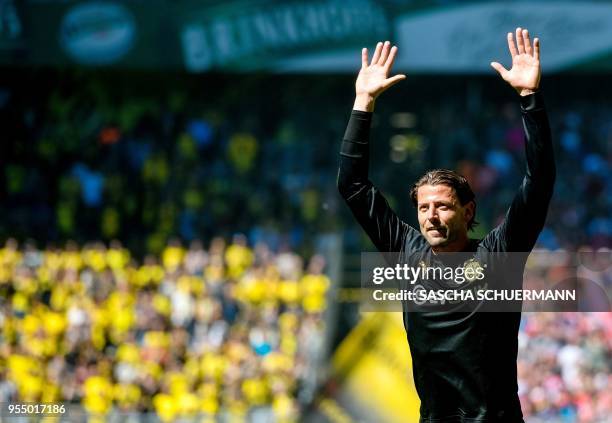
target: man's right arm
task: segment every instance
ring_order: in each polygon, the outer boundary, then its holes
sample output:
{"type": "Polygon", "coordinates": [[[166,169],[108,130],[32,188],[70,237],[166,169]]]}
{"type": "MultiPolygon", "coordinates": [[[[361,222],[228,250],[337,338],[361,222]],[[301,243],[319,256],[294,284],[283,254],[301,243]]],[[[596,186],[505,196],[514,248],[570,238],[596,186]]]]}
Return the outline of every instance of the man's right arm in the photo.
{"type": "Polygon", "coordinates": [[[379,251],[402,251],[407,234],[416,231],[399,219],[381,193],[368,179],[370,126],[376,98],[389,87],[404,79],[405,75],[401,74],[389,77],[397,51],[397,47],[392,47],[388,41],[384,43],[378,42],[370,63],[368,59],[368,52],[366,48],[362,49],[362,65],[355,84],[356,98],[340,151],[340,167],[338,177],[338,189],[356,218],[379,251]]]}
{"type": "Polygon", "coordinates": [[[382,194],[372,183],[368,178],[369,156],[369,135],[371,123],[372,113],[353,109],[342,143],[340,153],[340,166],[338,176],[338,190],[347,203],[353,214],[379,251],[389,251],[396,252],[402,249],[407,233],[411,228],[399,219],[393,211],[382,194]]]}

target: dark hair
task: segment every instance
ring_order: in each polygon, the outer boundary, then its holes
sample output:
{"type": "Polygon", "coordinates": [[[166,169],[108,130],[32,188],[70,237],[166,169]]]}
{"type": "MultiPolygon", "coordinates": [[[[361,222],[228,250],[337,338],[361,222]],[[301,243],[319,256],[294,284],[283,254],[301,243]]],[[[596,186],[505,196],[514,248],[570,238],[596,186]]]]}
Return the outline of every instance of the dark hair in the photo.
{"type": "Polygon", "coordinates": [[[417,206],[417,194],[418,188],[424,185],[445,185],[453,188],[462,206],[463,206],[470,202],[474,202],[474,214],[468,224],[468,230],[472,230],[478,223],[475,219],[475,213],[476,207],[475,196],[466,178],[454,171],[445,169],[435,169],[428,172],[421,176],[413,186],[410,193],[410,196],[415,207],[417,206]]]}

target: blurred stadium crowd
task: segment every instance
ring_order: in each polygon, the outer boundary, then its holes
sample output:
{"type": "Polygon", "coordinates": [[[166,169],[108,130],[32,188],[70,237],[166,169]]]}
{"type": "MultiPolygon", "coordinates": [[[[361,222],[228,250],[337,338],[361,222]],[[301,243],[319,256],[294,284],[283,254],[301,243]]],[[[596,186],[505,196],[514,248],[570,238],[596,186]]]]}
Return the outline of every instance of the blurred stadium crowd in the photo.
{"type": "Polygon", "coordinates": [[[39,250],[29,245],[20,250],[12,239],[0,252],[0,401],[81,402],[95,421],[107,421],[112,409],[124,413],[155,412],[164,422],[199,415],[216,422],[215,417],[242,420],[248,416],[255,422],[295,421],[306,396],[312,394],[315,370],[320,364],[325,323],[323,317],[329,280],[322,272],[325,263],[321,256],[313,256],[305,270],[302,259],[292,252],[272,253],[263,243],[252,249],[246,246],[243,238],[238,237],[229,245],[217,237],[206,250],[198,241],[187,249],[171,242],[159,257],[147,256],[141,265],[136,264],[128,251],[115,242],[109,249],[98,243],[79,248],[73,244],[62,250],[54,249],[39,250]]]}
{"type": "MultiPolygon", "coordinates": [[[[45,80],[35,87],[36,77],[12,80],[11,88],[4,87],[0,99],[3,134],[14,142],[3,146],[2,204],[0,230],[1,235],[55,242],[70,239],[83,243],[91,240],[120,238],[131,251],[160,253],[169,237],[176,236],[189,242],[197,237],[229,236],[237,232],[246,233],[252,242],[265,241],[274,249],[287,245],[295,247],[307,244],[306,239],[319,230],[336,229],[339,221],[321,208],[323,202],[337,202],[335,184],[335,147],[328,142],[329,150],[313,148],[312,140],[337,140],[342,121],[314,127],[306,114],[313,103],[289,110],[279,104],[292,98],[302,86],[282,88],[252,76],[236,82],[233,89],[226,90],[228,81],[200,80],[192,76],[182,77],[113,74],[97,77],[70,74],[46,75],[45,80]],[[325,133],[327,128],[336,126],[336,134],[325,133]]],[[[323,106],[316,111],[317,116],[325,110],[323,106]]]]}
{"type": "Polygon", "coordinates": [[[606,422],[612,414],[612,370],[611,365],[612,313],[526,313],[523,317],[519,339],[519,358],[518,362],[519,394],[526,421],[533,422],[606,422]]]}
{"type": "MultiPolygon", "coordinates": [[[[285,244],[297,249],[309,244],[314,234],[346,227],[349,235],[361,234],[351,222],[335,191],[338,147],[351,106],[352,77],[307,77],[223,76],[203,78],[149,74],[66,72],[6,76],[10,85],[0,88],[0,105],[3,136],[12,142],[2,144],[0,235],[5,237],[32,238],[50,242],[72,239],[82,242],[120,238],[131,251],[160,253],[169,237],[178,236],[184,240],[244,232],[251,242],[266,241],[273,249],[285,244]]],[[[486,79],[474,88],[453,78],[432,86],[425,77],[405,84],[412,97],[407,104],[403,91],[381,100],[373,133],[372,176],[401,215],[411,218],[415,215],[407,195],[410,185],[424,170],[436,167],[455,167],[469,179],[478,198],[479,237],[500,221],[521,179],[524,167],[523,133],[518,104],[513,93],[491,90],[486,79]]],[[[574,98],[550,84],[544,95],[549,106],[558,165],[558,179],[546,229],[540,239],[540,245],[550,249],[611,245],[612,218],[608,212],[612,195],[611,169],[612,109],[605,100],[574,98]]]]}
{"type": "MultiPolygon", "coordinates": [[[[299,416],[300,398],[319,353],[328,282],[313,245],[319,233],[342,232],[346,251],[361,251],[370,245],[339,200],[335,186],[338,148],[352,104],[352,77],[193,76],[65,71],[48,71],[24,75],[9,74],[0,89],[0,123],[5,141],[0,146],[0,239],[18,238],[0,250],[0,317],[2,325],[0,348],[0,399],[80,401],[95,414],[103,415],[113,404],[121,410],[155,411],[166,420],[197,410],[213,415],[219,410],[292,420],[299,416]],[[213,240],[206,248],[198,239],[213,240]],[[303,257],[313,257],[305,267],[303,257]]],[[[474,87],[454,79],[406,84],[410,105],[401,91],[382,100],[374,123],[371,177],[385,192],[391,204],[411,222],[415,213],[408,201],[409,186],[426,168],[454,167],[467,176],[478,198],[476,238],[494,227],[502,217],[523,175],[523,134],[518,105],[510,93],[498,94],[485,79],[474,87]]],[[[533,421],[604,421],[612,412],[610,368],[612,341],[610,314],[549,314],[525,314],[520,334],[519,387],[525,414],[533,421]]],[[[612,177],[612,107],[604,101],[582,99],[552,88],[546,91],[558,163],[556,191],[539,247],[551,250],[610,246],[612,238],[612,177]]]]}

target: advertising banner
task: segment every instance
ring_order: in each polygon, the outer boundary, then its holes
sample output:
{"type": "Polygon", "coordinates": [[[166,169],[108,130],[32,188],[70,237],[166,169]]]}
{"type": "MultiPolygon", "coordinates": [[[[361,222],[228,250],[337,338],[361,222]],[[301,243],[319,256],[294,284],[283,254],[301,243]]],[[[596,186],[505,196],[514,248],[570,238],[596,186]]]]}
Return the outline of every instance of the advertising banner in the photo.
{"type": "Polygon", "coordinates": [[[603,71],[612,67],[612,4],[605,2],[461,2],[437,3],[358,0],[350,2],[330,0],[251,1],[237,0],[227,2],[142,0],[117,1],[109,0],[64,1],[32,0],[21,2],[2,0],[0,4],[0,62],[6,65],[50,65],[107,66],[124,68],[167,69],[192,72],[227,71],[231,72],[260,71],[278,73],[337,73],[354,72],[359,65],[361,47],[374,47],[378,40],[390,40],[400,48],[395,68],[399,72],[426,73],[490,73],[490,61],[507,61],[506,33],[518,27],[526,27],[542,41],[546,72],[580,70],[603,71]]]}

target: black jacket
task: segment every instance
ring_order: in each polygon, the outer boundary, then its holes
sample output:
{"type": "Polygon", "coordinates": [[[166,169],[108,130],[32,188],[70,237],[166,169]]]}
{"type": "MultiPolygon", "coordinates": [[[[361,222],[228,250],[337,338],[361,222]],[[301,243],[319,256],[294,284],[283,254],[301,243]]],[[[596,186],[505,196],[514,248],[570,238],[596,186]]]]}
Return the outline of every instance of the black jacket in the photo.
{"type": "MultiPolygon", "coordinates": [[[[517,391],[516,361],[518,348],[517,339],[521,313],[441,313],[409,312],[404,308],[404,323],[413,360],[413,374],[416,388],[421,400],[421,422],[523,422],[517,391]]],[[[478,254],[497,252],[527,252],[531,251],[544,224],[555,180],[555,168],[550,130],[541,92],[520,98],[526,141],[526,154],[527,164],[525,177],[502,223],[481,240],[471,240],[468,250],[478,254]]],[[[370,125],[372,113],[353,110],[341,147],[338,189],[356,218],[380,252],[398,252],[400,262],[414,262],[431,256],[431,248],[419,231],[404,222],[394,213],[381,193],[368,178],[370,125]]],[[[522,284],[522,262],[518,284],[522,284]]]]}

